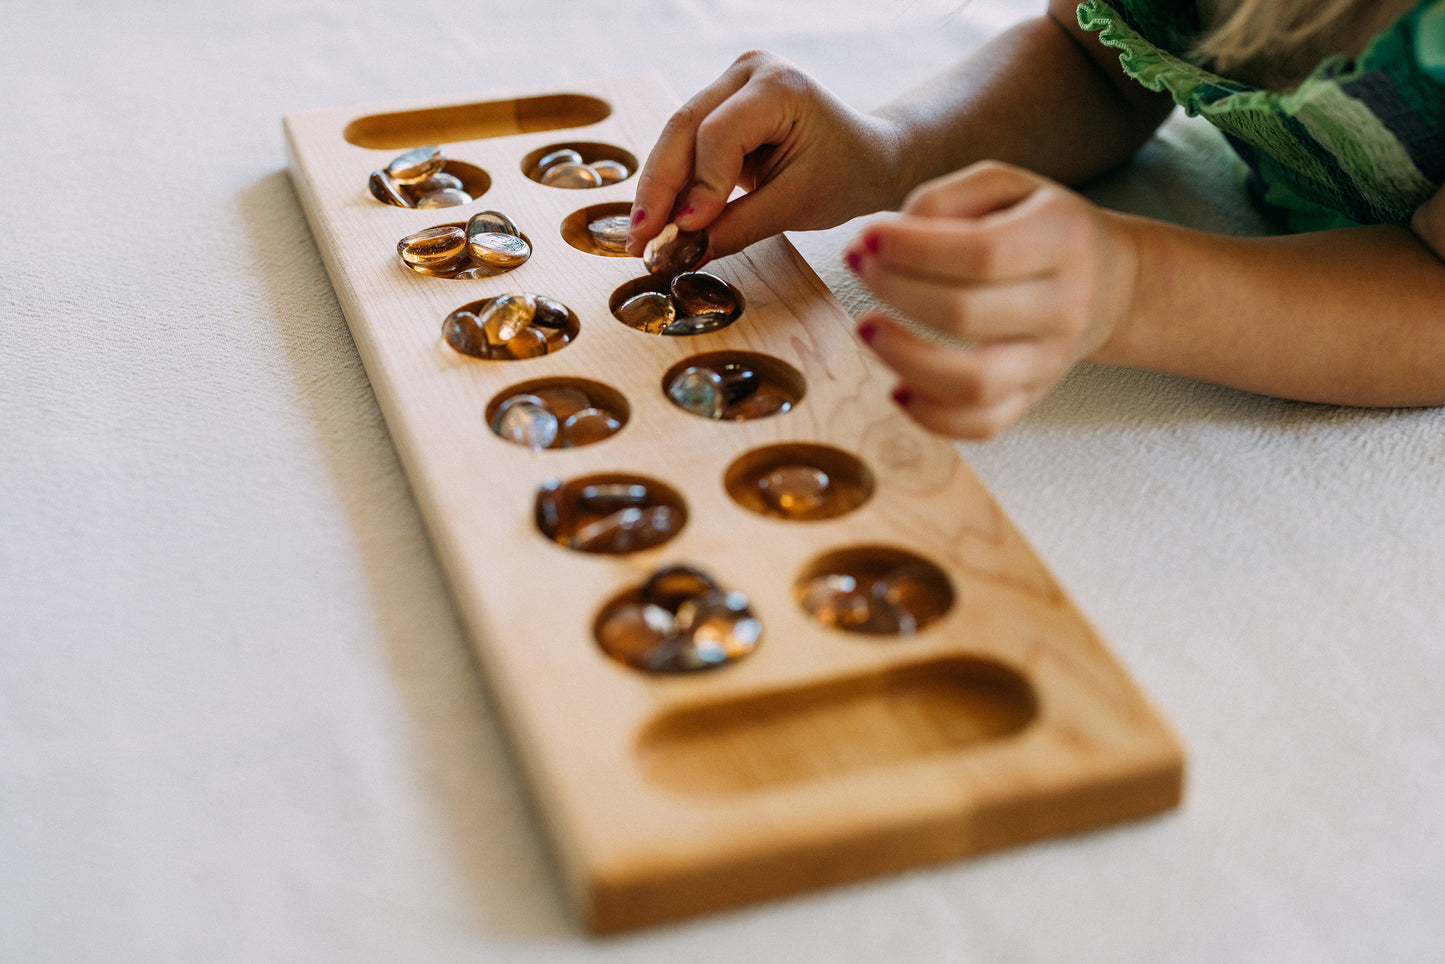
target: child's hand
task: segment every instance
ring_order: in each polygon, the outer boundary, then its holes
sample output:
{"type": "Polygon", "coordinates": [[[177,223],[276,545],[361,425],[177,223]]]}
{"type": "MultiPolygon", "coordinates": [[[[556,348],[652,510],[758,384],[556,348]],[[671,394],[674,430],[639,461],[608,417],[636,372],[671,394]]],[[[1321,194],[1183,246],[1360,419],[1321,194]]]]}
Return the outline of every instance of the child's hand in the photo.
{"type": "Polygon", "coordinates": [[[870,227],[846,252],[847,261],[874,294],[914,321],[970,343],[965,347],[922,338],[875,311],[859,321],[860,336],[901,377],[893,398],[920,424],[943,435],[972,439],[988,438],[1006,429],[1061,380],[1074,363],[1104,345],[1124,317],[1132,298],[1136,261],[1133,239],[1120,221],[1058,184],[1014,167],[988,162],[921,186],[905,203],[902,218],[870,227]]]}
{"type": "Polygon", "coordinates": [[[708,229],[711,256],[730,254],[782,231],[832,227],[858,214],[896,203],[904,190],[896,171],[897,135],[890,124],[847,107],[796,66],[770,53],[752,52],[741,56],[719,79],[692,98],[669,121],[638,176],[628,249],[635,256],[671,220],[684,230],[708,229]],[[728,197],[737,185],[751,192],[728,204],[728,197]]]}

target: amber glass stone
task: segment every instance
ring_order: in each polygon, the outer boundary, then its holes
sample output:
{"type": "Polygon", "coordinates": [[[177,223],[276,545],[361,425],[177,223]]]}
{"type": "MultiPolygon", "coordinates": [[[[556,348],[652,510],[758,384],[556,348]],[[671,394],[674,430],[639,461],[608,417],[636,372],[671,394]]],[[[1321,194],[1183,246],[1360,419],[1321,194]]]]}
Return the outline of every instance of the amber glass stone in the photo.
{"type": "Polygon", "coordinates": [[[659,234],[650,240],[644,248],[643,259],[645,268],[651,273],[670,278],[696,268],[707,253],[708,239],[705,231],[683,232],[674,223],[668,223],[659,234]]]}
{"type": "Polygon", "coordinates": [[[631,297],[617,309],[618,318],[631,327],[650,334],[662,334],[676,319],[676,308],[670,297],[659,292],[645,291],[631,297]]]}
{"type": "Polygon", "coordinates": [[[513,220],[501,211],[487,210],[476,213],[469,218],[465,229],[468,237],[478,233],[493,233],[520,236],[521,232],[513,220]]]}
{"type": "Polygon", "coordinates": [[[373,171],[369,178],[368,187],[373,197],[386,204],[407,208],[415,207],[415,203],[402,189],[400,185],[383,170],[373,171]]]}
{"type": "Polygon", "coordinates": [[[675,276],[669,285],[672,297],[680,313],[698,318],[720,319],[725,322],[734,320],[740,312],[740,299],[731,285],[712,274],[696,271],[688,271],[675,276]]]}
{"type": "Polygon", "coordinates": [[[479,358],[487,358],[490,354],[490,349],[479,317],[473,311],[459,310],[448,315],[443,323],[442,330],[443,338],[450,347],[462,354],[479,358]]]}
{"type": "Polygon", "coordinates": [[[459,270],[469,262],[467,241],[462,229],[452,226],[440,226],[422,230],[401,239],[397,245],[398,254],[409,267],[430,269],[439,273],[459,270]]]}
{"type": "Polygon", "coordinates": [[[482,265],[495,268],[514,268],[526,262],[531,257],[531,248],[527,241],[517,235],[492,232],[479,232],[466,235],[466,243],[472,259],[482,265]]]}
{"type": "Polygon", "coordinates": [[[832,481],[825,471],[815,466],[800,464],[785,464],[774,468],[759,477],[757,484],[764,502],[784,517],[807,517],[826,507],[829,498],[832,481]]]}
{"type": "Polygon", "coordinates": [[[628,167],[620,162],[608,159],[602,159],[594,162],[590,165],[598,177],[601,184],[606,185],[620,182],[628,178],[631,173],[628,167]]]}
{"type": "Polygon", "coordinates": [[[425,181],[429,177],[441,170],[445,163],[445,156],[441,146],[423,146],[408,151],[398,156],[388,163],[385,169],[386,174],[396,181],[403,184],[413,184],[425,181]]]}

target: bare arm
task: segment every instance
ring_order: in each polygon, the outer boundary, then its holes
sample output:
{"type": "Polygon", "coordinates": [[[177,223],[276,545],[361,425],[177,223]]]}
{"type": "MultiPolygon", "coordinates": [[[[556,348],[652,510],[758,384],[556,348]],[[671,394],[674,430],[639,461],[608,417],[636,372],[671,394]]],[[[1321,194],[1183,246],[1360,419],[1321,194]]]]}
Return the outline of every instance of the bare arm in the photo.
{"type": "Polygon", "coordinates": [[[1076,0],[1051,0],[1047,15],[1021,23],[994,40],[974,56],[875,112],[903,130],[905,170],[897,180],[903,188],[893,207],[916,185],[981,160],[997,160],[1017,165],[1066,184],[1076,184],[1124,162],[1137,151],[1174,107],[1170,97],[1144,89],[1121,71],[1116,52],[1079,26],[1074,12],[1076,0]]]}
{"type": "Polygon", "coordinates": [[[1091,356],[1095,360],[1171,372],[1271,395],[1341,404],[1400,406],[1445,404],[1445,263],[1412,231],[1402,226],[1371,226],[1265,238],[1221,237],[1157,222],[1119,217],[1122,227],[1133,236],[1139,264],[1132,306],[1107,342],[1091,356]]]}
{"type": "Polygon", "coordinates": [[[869,115],[841,103],[801,69],[768,53],[743,54],[717,81],[693,97],[670,120],[638,176],[629,249],[635,255],[671,219],[685,229],[708,228],[716,257],[782,231],[831,227],[859,215],[897,207],[910,190],[922,182],[980,159],[1005,160],[1072,184],[1127,160],[1172,108],[1168,98],[1144,90],[1124,76],[1113,53],[1078,27],[1069,0],[1051,0],[1050,13],[1017,25],[956,66],[869,115]],[[728,203],[729,195],[738,184],[752,193],[728,203]]]}

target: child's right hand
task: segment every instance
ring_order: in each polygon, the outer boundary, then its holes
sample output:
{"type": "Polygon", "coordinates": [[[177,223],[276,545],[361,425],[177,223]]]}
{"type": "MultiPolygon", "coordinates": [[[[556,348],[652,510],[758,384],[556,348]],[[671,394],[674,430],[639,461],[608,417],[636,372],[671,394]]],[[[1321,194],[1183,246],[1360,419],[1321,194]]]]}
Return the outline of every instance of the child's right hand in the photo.
{"type": "Polygon", "coordinates": [[[671,220],[684,230],[708,229],[711,257],[726,255],[785,230],[809,230],[835,226],[857,215],[895,204],[905,189],[898,172],[899,134],[889,123],[854,110],[829,93],[804,71],[774,54],[754,51],[740,56],[722,76],[687,102],[668,122],[638,176],[628,251],[635,256],[671,220]],[[737,185],[750,192],[729,203],[728,198],[737,185]]]}

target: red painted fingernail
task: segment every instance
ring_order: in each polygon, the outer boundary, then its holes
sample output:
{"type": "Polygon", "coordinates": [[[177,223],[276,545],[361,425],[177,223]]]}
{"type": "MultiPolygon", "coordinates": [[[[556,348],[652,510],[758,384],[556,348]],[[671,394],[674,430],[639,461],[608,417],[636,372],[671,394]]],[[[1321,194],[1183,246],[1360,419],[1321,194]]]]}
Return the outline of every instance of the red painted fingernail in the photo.
{"type": "Polygon", "coordinates": [[[880,240],[877,232],[870,232],[864,235],[863,243],[866,251],[871,254],[875,254],[879,251],[880,240]]]}
{"type": "Polygon", "coordinates": [[[674,219],[687,217],[694,213],[694,207],[691,205],[687,205],[678,211],[674,219]]]}
{"type": "Polygon", "coordinates": [[[630,223],[632,227],[635,227],[642,223],[646,218],[646,211],[642,209],[637,209],[632,214],[630,223]]]}
{"type": "Polygon", "coordinates": [[[872,321],[864,321],[857,326],[857,333],[860,339],[866,344],[871,345],[876,337],[878,332],[878,325],[872,321]]]}
{"type": "Polygon", "coordinates": [[[911,392],[904,386],[899,386],[892,391],[891,398],[898,406],[905,408],[909,406],[912,396],[911,392]]]}
{"type": "Polygon", "coordinates": [[[848,268],[855,273],[858,271],[861,259],[860,255],[855,250],[849,250],[845,255],[845,263],[848,268]]]}

